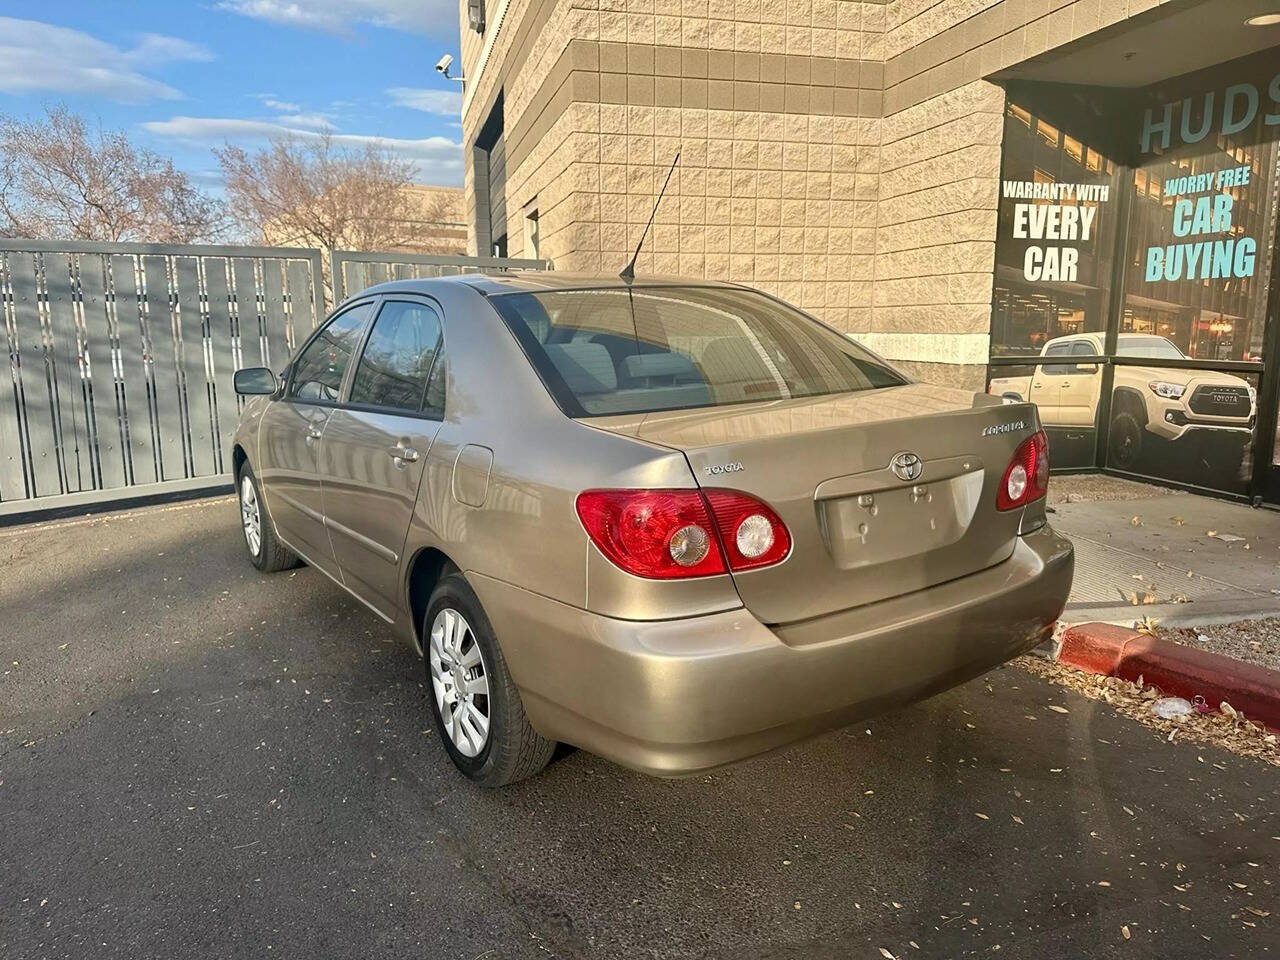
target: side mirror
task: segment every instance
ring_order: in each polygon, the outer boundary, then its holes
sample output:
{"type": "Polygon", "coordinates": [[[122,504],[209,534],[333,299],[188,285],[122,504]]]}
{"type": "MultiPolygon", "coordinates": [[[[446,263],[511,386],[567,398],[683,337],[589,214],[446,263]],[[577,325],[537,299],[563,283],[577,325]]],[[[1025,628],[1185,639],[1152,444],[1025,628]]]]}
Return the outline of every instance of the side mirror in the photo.
{"type": "Polygon", "coordinates": [[[235,371],[233,382],[236,393],[243,395],[267,395],[275,393],[278,387],[278,381],[273,371],[265,367],[254,367],[235,371]]]}

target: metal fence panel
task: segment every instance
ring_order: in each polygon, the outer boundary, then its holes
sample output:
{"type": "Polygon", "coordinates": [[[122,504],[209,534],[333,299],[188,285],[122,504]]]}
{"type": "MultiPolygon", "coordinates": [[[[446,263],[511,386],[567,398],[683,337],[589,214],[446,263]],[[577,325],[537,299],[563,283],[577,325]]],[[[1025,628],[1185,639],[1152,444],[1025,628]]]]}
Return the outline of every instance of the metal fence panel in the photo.
{"type": "Polygon", "coordinates": [[[21,437],[18,358],[19,354],[12,317],[12,286],[7,258],[0,257],[0,267],[3,271],[3,282],[0,287],[4,309],[3,323],[4,335],[2,344],[6,349],[8,362],[4,369],[8,375],[0,376],[0,500],[7,498],[14,499],[24,497],[26,490],[26,470],[23,458],[24,450],[21,437]]]}
{"type": "Polygon", "coordinates": [[[122,401],[121,426],[127,440],[126,464],[131,484],[152,483],[160,480],[156,467],[152,413],[150,407],[142,311],[137,279],[137,262],[133,256],[111,256],[111,302],[114,312],[119,348],[116,374],[119,394],[122,401]]]}
{"type": "Polygon", "coordinates": [[[296,260],[286,264],[286,283],[288,294],[289,331],[288,352],[290,357],[298,345],[318,323],[324,312],[322,307],[317,311],[314,299],[314,285],[312,276],[307,264],[296,260]]]}
{"type": "Polygon", "coordinates": [[[186,476],[183,434],[183,416],[178,377],[175,326],[168,274],[169,262],[164,256],[146,256],[141,259],[145,296],[145,355],[158,435],[158,473],[161,480],[174,480],[186,476]]]}
{"type": "Polygon", "coordinates": [[[186,430],[193,476],[203,476],[217,473],[210,377],[205,361],[206,330],[202,308],[198,260],[193,257],[176,257],[174,261],[180,339],[179,350],[181,358],[180,377],[186,412],[186,430]]]}
{"type": "Polygon", "coordinates": [[[9,255],[9,273],[12,286],[13,316],[18,338],[18,384],[21,407],[19,423],[26,438],[25,456],[29,465],[32,495],[61,493],[50,374],[51,360],[48,351],[41,307],[41,293],[37,284],[36,253],[19,253],[9,255]]]}
{"type": "Polygon", "coordinates": [[[79,360],[79,336],[75,317],[76,305],[72,286],[74,259],[62,254],[45,253],[43,257],[49,345],[52,362],[51,372],[53,421],[62,489],[67,492],[79,492],[84,484],[87,464],[82,463],[82,453],[87,453],[87,425],[85,419],[84,392],[79,360]]]}
{"type": "MultiPolygon", "coordinates": [[[[320,251],[310,249],[0,240],[0,341],[9,351],[9,377],[0,376],[0,517],[47,507],[90,505],[132,495],[194,490],[229,481],[229,449],[242,405],[232,386],[237,368],[266,365],[280,372],[291,354],[327,312],[320,251]]],[[[543,261],[339,252],[332,255],[339,295],[381,281],[468,272],[549,268],[543,261]]]]}
{"type": "Polygon", "coordinates": [[[503,273],[518,269],[539,270],[550,269],[550,264],[545,260],[394,253],[371,253],[348,251],[332,251],[331,256],[331,272],[335,301],[339,302],[368,287],[391,280],[419,279],[467,273],[503,273]]]}
{"type": "Polygon", "coordinates": [[[121,415],[114,360],[116,336],[111,322],[106,283],[106,257],[87,254],[80,258],[79,269],[84,341],[84,382],[91,395],[91,420],[89,432],[92,436],[96,477],[95,488],[114,488],[126,485],[127,479],[121,415]]]}
{"type": "Polygon", "coordinates": [[[254,260],[238,257],[230,261],[235,290],[234,296],[240,352],[240,363],[241,367],[266,366],[265,345],[262,333],[258,300],[258,289],[254,260]]]}
{"type": "Polygon", "coordinates": [[[210,396],[213,422],[218,425],[215,443],[216,471],[220,473],[230,469],[230,464],[227,458],[240,410],[237,396],[234,391],[233,376],[239,364],[234,337],[234,315],[231,307],[228,280],[228,261],[208,258],[205,263],[208,350],[206,360],[212,366],[210,396]]]}
{"type": "Polygon", "coordinates": [[[9,351],[9,378],[0,377],[0,517],[46,506],[77,505],[116,499],[136,488],[147,493],[195,489],[225,481],[230,462],[227,452],[241,409],[232,384],[235,369],[269,362],[278,369],[286,362],[296,335],[313,328],[324,311],[318,251],[302,249],[83,243],[0,240],[0,304],[3,308],[2,342],[9,351]]]}

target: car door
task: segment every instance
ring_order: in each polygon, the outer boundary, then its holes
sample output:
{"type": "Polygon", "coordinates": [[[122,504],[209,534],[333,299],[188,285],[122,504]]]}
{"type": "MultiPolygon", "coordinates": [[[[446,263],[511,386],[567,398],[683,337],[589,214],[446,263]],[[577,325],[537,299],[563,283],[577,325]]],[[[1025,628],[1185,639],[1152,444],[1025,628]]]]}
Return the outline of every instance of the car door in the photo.
{"type": "MultiPolygon", "coordinates": [[[[1060,381],[1058,423],[1064,426],[1083,427],[1093,427],[1099,391],[1101,367],[1096,364],[1080,364],[1074,362],[1065,369],[1060,381]]],[[[1072,341],[1070,354],[1073,358],[1094,355],[1095,347],[1087,340],[1072,341]]]]}
{"type": "Polygon", "coordinates": [[[257,471],[267,505],[278,535],[313,565],[336,577],[337,568],[324,521],[318,457],[321,441],[337,402],[350,361],[373,310],[373,298],[342,309],[314,333],[288,367],[281,395],[269,401],[260,421],[257,471]]]}
{"type": "Polygon", "coordinates": [[[444,359],[441,313],[433,300],[389,297],[382,303],[366,339],[343,403],[331,414],[320,450],[320,471],[323,479],[325,520],[345,585],[387,619],[394,619],[399,603],[402,553],[426,460],[443,416],[444,359]]]}
{"type": "MultiPolygon", "coordinates": [[[[1034,369],[1027,399],[1037,405],[1042,423],[1046,426],[1056,426],[1060,424],[1060,407],[1062,379],[1069,365],[1059,362],[1038,364],[1034,369]]],[[[1062,341],[1049,344],[1044,351],[1043,359],[1063,357],[1070,353],[1070,341],[1062,341]]]]}

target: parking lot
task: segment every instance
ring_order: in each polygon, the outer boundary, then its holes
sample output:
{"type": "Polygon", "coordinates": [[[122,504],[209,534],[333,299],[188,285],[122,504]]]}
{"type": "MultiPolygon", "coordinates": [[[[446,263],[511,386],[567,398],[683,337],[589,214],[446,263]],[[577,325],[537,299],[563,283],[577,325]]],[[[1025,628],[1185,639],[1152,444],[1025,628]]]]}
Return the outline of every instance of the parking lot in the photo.
{"type": "Polygon", "coordinates": [[[0,530],[0,957],[41,957],[720,957],[1261,957],[1275,954],[1280,913],[1280,773],[1273,766],[1163,736],[1012,665],[923,704],[712,775],[681,781],[657,781],[569,749],[542,775],[501,792],[481,792],[456,774],[431,729],[419,661],[355,601],[311,569],[261,576],[244,559],[234,500],[222,498],[0,530]]]}

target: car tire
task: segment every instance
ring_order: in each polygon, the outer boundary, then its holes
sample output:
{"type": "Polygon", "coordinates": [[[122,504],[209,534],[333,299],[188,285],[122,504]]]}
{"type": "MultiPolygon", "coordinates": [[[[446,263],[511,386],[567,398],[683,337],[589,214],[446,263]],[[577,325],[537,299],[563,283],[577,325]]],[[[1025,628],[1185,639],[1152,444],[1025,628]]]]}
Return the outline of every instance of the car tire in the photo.
{"type": "Polygon", "coordinates": [[[1131,412],[1121,411],[1113,417],[1108,438],[1109,457],[1108,466],[1124,470],[1132,469],[1138,461],[1142,451],[1144,427],[1131,412]]]}
{"type": "Polygon", "coordinates": [[[251,562],[261,572],[277,572],[300,565],[301,558],[278,540],[256,477],[247,462],[242,465],[237,477],[237,492],[241,518],[242,533],[251,562]]]}
{"type": "Polygon", "coordinates": [[[503,787],[536,774],[549,763],[557,743],[540,736],[530,724],[491,625],[475,593],[460,572],[444,576],[430,595],[422,627],[428,700],[440,738],[451,760],[463,775],[484,787],[503,787]],[[476,740],[482,725],[479,718],[483,718],[483,740],[476,740]]]}

